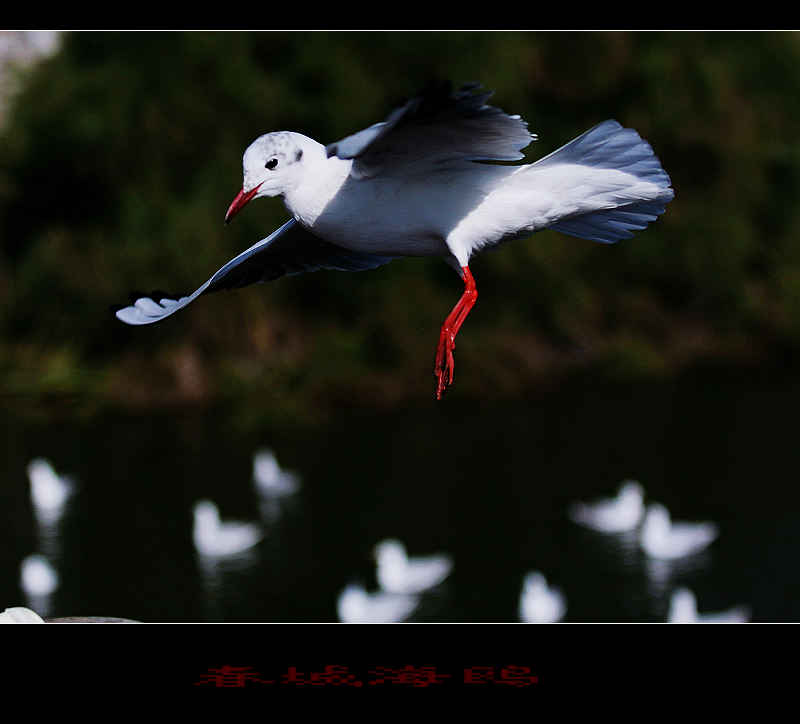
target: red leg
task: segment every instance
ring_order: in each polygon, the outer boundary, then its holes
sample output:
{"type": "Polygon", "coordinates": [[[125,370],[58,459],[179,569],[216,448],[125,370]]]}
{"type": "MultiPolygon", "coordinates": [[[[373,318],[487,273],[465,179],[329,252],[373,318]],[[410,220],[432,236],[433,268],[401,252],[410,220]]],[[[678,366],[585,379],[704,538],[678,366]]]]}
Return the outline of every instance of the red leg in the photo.
{"type": "Polygon", "coordinates": [[[437,387],[436,396],[439,401],[443,392],[453,381],[454,360],[453,353],[455,346],[455,338],[461,326],[477,300],[478,295],[474,279],[468,267],[462,267],[465,289],[461,297],[442,325],[436,356],[434,374],[437,378],[437,387]]]}

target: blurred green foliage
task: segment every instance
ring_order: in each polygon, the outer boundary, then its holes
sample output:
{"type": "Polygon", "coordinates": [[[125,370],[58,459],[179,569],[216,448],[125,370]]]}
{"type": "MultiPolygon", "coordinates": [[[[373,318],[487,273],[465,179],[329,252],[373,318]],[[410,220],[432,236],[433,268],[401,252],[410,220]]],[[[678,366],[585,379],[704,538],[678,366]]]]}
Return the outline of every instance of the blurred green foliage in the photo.
{"type": "Polygon", "coordinates": [[[134,290],[193,291],[230,257],[266,235],[287,217],[280,200],[258,201],[225,228],[222,215],[241,184],[241,155],[252,139],[268,130],[297,130],[326,144],[383,118],[395,105],[434,79],[476,80],[495,92],[491,103],[524,117],[540,139],[526,150],[532,161],[606,118],[614,117],[649,140],[673,181],[676,197],[660,220],[628,241],[608,247],[547,231],[476,257],[471,265],[482,297],[457,341],[455,396],[513,395],[579,368],[618,377],[669,373],[708,358],[746,362],[795,354],[800,338],[800,172],[797,121],[800,116],[800,37],[795,33],[231,32],[67,33],[59,52],[32,69],[0,132],[0,395],[30,399],[67,396],[98,404],[147,405],[261,395],[266,405],[301,415],[340,404],[391,404],[433,399],[432,361],[439,325],[462,291],[458,278],[439,260],[404,260],[361,274],[322,272],[202,298],[162,324],[134,329],[117,321],[109,309],[134,290]]]}

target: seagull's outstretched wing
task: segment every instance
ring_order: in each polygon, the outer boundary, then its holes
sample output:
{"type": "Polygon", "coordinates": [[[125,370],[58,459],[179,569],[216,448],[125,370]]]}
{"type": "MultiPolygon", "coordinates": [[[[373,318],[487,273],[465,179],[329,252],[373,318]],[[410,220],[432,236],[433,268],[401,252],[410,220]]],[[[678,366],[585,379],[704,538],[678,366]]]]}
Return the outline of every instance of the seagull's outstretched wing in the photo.
{"type": "Polygon", "coordinates": [[[325,269],[347,271],[359,271],[372,269],[392,261],[393,257],[380,256],[348,250],[322,240],[291,219],[266,238],[260,241],[228,262],[191,295],[175,298],[164,297],[157,299],[145,296],[138,298],[132,305],[116,310],[116,317],[129,325],[141,325],[157,322],[189,304],[200,295],[225,289],[234,289],[261,282],[271,281],[283,276],[325,269]]]}
{"type": "Polygon", "coordinates": [[[518,116],[510,116],[498,108],[485,104],[492,92],[474,93],[480,84],[465,85],[453,93],[449,83],[431,89],[411,99],[395,110],[383,121],[327,146],[328,157],[335,156],[344,159],[355,159],[351,173],[358,177],[367,177],[389,172],[397,167],[422,161],[431,164],[455,160],[519,160],[525,156],[520,151],[537,138],[527,130],[527,123],[518,116]]]}

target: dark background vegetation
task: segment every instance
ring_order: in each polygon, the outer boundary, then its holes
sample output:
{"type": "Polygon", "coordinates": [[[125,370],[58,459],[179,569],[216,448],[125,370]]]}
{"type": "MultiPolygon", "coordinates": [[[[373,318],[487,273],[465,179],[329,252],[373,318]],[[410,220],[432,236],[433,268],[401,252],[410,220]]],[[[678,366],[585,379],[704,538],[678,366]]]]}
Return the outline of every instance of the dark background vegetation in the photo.
{"type": "Polygon", "coordinates": [[[511,397],[576,373],[623,379],[669,376],[701,363],[763,365],[792,363],[800,341],[800,154],[797,143],[800,112],[800,36],[794,33],[628,32],[544,33],[530,32],[231,32],[101,33],[66,33],[60,51],[31,70],[0,131],[0,394],[7,404],[65,403],[90,412],[106,407],[143,407],[260,398],[267,409],[310,418],[344,405],[386,406],[434,400],[433,355],[440,325],[462,290],[460,280],[438,259],[408,259],[362,274],[321,272],[203,298],[155,327],[131,328],[117,321],[109,309],[135,290],[192,291],[235,254],[271,232],[288,216],[279,199],[257,202],[225,228],[222,216],[241,184],[241,153],[256,136],[271,130],[296,130],[326,144],[381,119],[397,104],[435,78],[479,82],[496,92],[490,103],[524,117],[540,139],[526,150],[532,161],[608,117],[635,128],[651,143],[672,179],[677,196],[659,221],[630,240],[609,247],[547,231],[479,256],[471,264],[482,297],[457,340],[455,385],[448,395],[464,400],[511,397]]]}

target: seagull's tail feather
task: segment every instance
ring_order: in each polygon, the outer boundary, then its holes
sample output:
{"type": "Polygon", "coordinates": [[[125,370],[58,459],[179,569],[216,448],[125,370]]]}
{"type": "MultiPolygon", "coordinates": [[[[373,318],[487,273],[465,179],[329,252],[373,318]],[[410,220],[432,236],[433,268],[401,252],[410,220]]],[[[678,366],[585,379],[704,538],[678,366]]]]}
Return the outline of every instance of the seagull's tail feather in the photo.
{"type": "Polygon", "coordinates": [[[534,169],[550,166],[568,166],[586,169],[588,184],[596,184],[598,203],[605,208],[580,210],[567,215],[547,227],[564,233],[597,242],[612,243],[632,236],[634,231],[643,229],[665,211],[666,204],[675,197],[670,179],[652,148],[635,130],[623,127],[616,120],[606,120],[532,165],[534,169]],[[604,170],[622,172],[630,177],[630,187],[615,188],[616,179],[599,176],[604,170]]]}
{"type": "Polygon", "coordinates": [[[619,240],[632,237],[634,231],[643,229],[665,211],[665,202],[655,201],[643,201],[629,204],[621,208],[597,211],[568,219],[552,224],[549,228],[566,234],[593,241],[604,243],[615,243],[619,240]]]}

